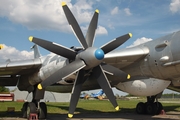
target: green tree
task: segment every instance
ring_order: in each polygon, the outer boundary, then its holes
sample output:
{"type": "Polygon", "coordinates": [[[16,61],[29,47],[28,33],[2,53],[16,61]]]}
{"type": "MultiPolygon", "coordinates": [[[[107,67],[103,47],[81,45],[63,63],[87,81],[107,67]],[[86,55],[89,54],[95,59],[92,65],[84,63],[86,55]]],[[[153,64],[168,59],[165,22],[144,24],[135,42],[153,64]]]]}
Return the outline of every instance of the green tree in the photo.
{"type": "Polygon", "coordinates": [[[5,86],[0,86],[0,93],[5,92],[9,92],[9,88],[3,87],[5,86]]]}

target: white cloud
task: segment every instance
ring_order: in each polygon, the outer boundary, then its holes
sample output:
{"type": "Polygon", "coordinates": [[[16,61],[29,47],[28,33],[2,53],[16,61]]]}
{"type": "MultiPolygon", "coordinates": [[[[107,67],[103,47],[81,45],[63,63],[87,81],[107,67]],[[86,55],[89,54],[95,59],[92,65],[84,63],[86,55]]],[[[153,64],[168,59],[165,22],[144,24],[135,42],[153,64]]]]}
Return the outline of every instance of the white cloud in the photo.
{"type": "Polygon", "coordinates": [[[111,10],[111,15],[115,15],[120,13],[120,12],[124,11],[125,15],[129,16],[132,15],[132,14],[129,8],[124,8],[124,9],[120,11],[118,7],[116,6],[115,8],[111,10]]]}
{"type": "Polygon", "coordinates": [[[115,15],[119,13],[119,9],[120,8],[116,7],[111,11],[111,15],[115,15]]]}
{"type": "Polygon", "coordinates": [[[27,51],[23,50],[24,51],[20,51],[13,47],[4,45],[3,44],[4,48],[0,50],[0,60],[1,62],[9,59],[12,60],[18,60],[33,59],[34,58],[34,54],[33,51],[29,51],[31,52],[27,51]]]}
{"type": "MultiPolygon", "coordinates": [[[[96,33],[96,35],[101,35],[108,34],[108,32],[106,28],[102,26],[97,26],[96,33]]],[[[85,26],[85,28],[83,25],[82,30],[83,31],[84,31],[85,36],[88,28],[88,26],[85,26]]]]}
{"type": "Polygon", "coordinates": [[[169,6],[171,12],[174,13],[178,12],[179,11],[180,13],[180,0],[171,0],[171,2],[169,6]]]}
{"type": "Polygon", "coordinates": [[[132,45],[126,47],[128,48],[132,47],[145,43],[149,41],[153,41],[151,40],[153,39],[149,38],[141,37],[143,38],[138,38],[138,39],[134,41],[132,45]]]}
{"type": "Polygon", "coordinates": [[[98,26],[96,31],[96,35],[108,34],[108,33],[105,27],[101,26],[98,26]]]}
{"type": "Polygon", "coordinates": [[[129,8],[125,8],[124,11],[127,16],[129,16],[133,14],[131,13],[129,8]]]}
{"type": "MultiPolygon", "coordinates": [[[[50,30],[56,30],[66,32],[72,31],[71,30],[69,26],[61,6],[61,0],[40,0],[36,1],[28,0],[20,0],[16,1],[8,0],[4,0],[0,5],[0,17],[4,17],[8,18],[12,22],[20,24],[27,27],[28,29],[45,30],[43,29],[50,30]]],[[[65,0],[67,4],[72,11],[78,22],[78,23],[83,24],[89,24],[89,22],[92,16],[94,11],[92,8],[93,3],[92,1],[82,0],[77,1],[74,5],[71,2],[71,0],[65,0]]]]}
{"type": "Polygon", "coordinates": [[[70,9],[72,9],[72,11],[74,15],[78,22],[79,23],[88,23],[89,25],[89,22],[91,19],[93,15],[94,10],[95,11],[92,7],[93,3],[91,1],[87,2],[86,0],[78,0],[80,1],[76,1],[78,2],[74,4],[70,9]]]}

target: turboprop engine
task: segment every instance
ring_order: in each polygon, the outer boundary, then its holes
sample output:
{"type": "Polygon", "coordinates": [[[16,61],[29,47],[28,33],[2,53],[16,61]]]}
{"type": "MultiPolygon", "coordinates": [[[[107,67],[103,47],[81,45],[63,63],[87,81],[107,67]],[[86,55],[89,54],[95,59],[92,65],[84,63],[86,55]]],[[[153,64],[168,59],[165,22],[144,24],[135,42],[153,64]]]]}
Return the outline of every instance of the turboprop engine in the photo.
{"type": "Polygon", "coordinates": [[[171,82],[172,81],[168,81],[154,78],[150,78],[148,79],[142,79],[136,80],[125,82],[119,83],[116,87],[116,88],[128,93],[132,95],[141,96],[152,96],[158,94],[168,87],[171,82]]]}

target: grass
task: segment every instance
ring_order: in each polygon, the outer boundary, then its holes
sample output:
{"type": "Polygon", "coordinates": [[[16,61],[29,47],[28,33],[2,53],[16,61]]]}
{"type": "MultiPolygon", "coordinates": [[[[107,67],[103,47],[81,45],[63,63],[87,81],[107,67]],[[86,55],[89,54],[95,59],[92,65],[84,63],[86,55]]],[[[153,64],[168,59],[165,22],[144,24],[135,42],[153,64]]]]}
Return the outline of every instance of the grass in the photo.
{"type": "MultiPolygon", "coordinates": [[[[120,107],[121,108],[119,112],[115,111],[111,103],[107,100],[80,100],[78,103],[75,113],[76,114],[82,113],[80,114],[87,113],[93,114],[102,113],[111,113],[115,114],[120,112],[127,113],[131,112],[135,112],[135,108],[138,102],[140,102],[140,100],[117,100],[118,104],[120,107]]],[[[15,116],[20,117],[21,115],[21,110],[23,103],[21,102],[0,102],[0,117],[6,117],[15,116]],[[7,113],[7,108],[10,107],[15,107],[15,112],[16,113],[12,114],[7,113]]],[[[49,102],[48,104],[47,102],[48,114],[68,114],[69,104],[68,102],[60,102],[62,103],[54,102],[49,102]]],[[[164,107],[165,111],[180,111],[180,104],[176,103],[162,103],[164,107]]]]}

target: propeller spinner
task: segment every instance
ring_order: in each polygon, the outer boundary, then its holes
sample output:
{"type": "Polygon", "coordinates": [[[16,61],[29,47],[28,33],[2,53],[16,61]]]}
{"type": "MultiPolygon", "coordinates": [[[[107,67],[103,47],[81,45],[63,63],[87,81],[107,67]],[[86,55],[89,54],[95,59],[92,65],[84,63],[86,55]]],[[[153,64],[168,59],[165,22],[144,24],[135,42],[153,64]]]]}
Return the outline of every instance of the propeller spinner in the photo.
{"type": "Polygon", "coordinates": [[[119,111],[119,107],[114,96],[111,86],[104,72],[109,70],[110,73],[118,74],[119,75],[121,79],[125,80],[130,78],[128,74],[110,65],[102,63],[103,60],[105,55],[106,54],[111,51],[115,49],[121,45],[129,39],[133,35],[130,33],[126,34],[115,39],[106,44],[99,48],[92,47],[93,45],[94,40],[95,32],[97,28],[97,24],[98,20],[99,10],[96,10],[93,16],[91,21],[85,38],[80,28],[80,27],[72,13],[68,7],[65,2],[62,2],[62,7],[63,9],[69,24],[71,27],[75,35],[83,48],[82,52],[77,52],[71,49],[55,43],[45,40],[38,38],[36,38],[31,36],[30,35],[29,40],[50,51],[73,61],[69,64],[58,70],[53,74],[38,85],[38,89],[40,90],[45,88],[48,86],[58,82],[60,80],[65,78],[70,75],[77,72],[77,76],[74,83],[70,102],[69,111],[68,117],[72,118],[79,98],[82,87],[82,85],[85,81],[86,80],[85,75],[86,70],[92,70],[92,74],[90,76],[96,79],[98,83],[103,90],[110,101],[117,111],[118,109],[119,111]]]}

